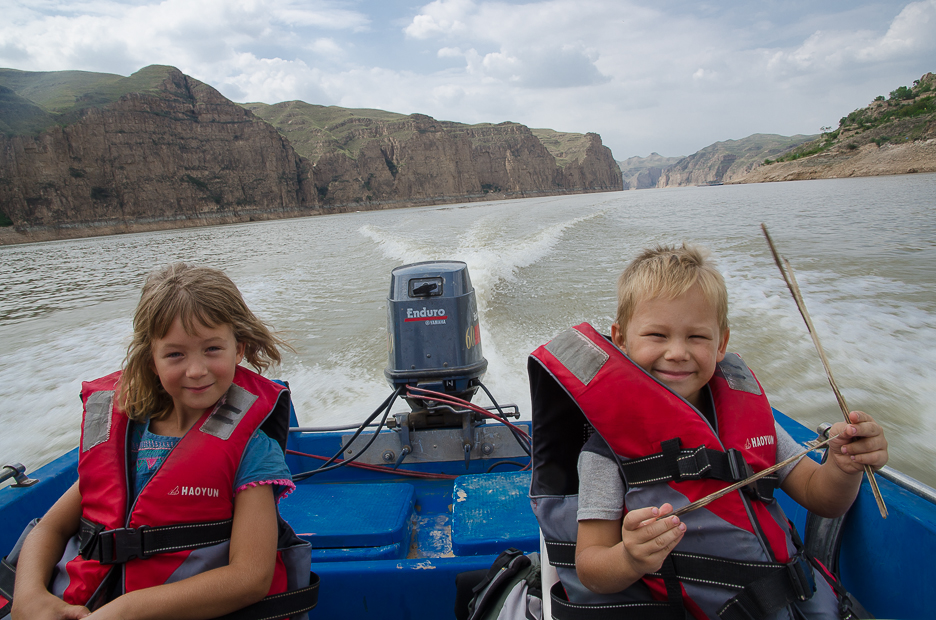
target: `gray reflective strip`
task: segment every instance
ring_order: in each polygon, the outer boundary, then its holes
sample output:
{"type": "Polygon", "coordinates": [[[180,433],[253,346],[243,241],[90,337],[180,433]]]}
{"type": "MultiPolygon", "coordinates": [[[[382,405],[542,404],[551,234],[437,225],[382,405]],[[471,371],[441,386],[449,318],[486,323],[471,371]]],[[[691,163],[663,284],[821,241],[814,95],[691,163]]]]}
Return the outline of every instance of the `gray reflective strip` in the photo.
{"type": "Polygon", "coordinates": [[[81,451],[84,452],[108,440],[111,426],[114,391],[99,391],[91,394],[88,398],[85,405],[85,413],[82,424],[82,442],[81,451]]]}
{"type": "Polygon", "coordinates": [[[608,360],[610,356],[585,336],[575,329],[568,329],[551,340],[545,347],[561,363],[577,378],[587,386],[608,360]]]}
{"type": "Polygon", "coordinates": [[[257,399],[257,396],[232,383],[221,403],[198,430],[224,440],[229,439],[234,430],[257,399]]]}
{"type": "Polygon", "coordinates": [[[760,396],[762,392],[758,383],[750,370],[737,354],[733,353],[726,353],[723,361],[718,364],[718,369],[732,390],[742,391],[760,396]]]}

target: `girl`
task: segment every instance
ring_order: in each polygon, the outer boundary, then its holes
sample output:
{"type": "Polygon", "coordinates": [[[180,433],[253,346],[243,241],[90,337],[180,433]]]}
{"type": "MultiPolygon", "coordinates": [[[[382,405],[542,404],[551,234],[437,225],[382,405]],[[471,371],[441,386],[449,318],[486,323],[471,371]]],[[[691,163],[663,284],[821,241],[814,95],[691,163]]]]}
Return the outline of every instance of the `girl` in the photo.
{"type": "MultiPolygon", "coordinates": [[[[308,554],[305,546],[278,517],[276,503],[294,488],[280,445],[259,428],[271,428],[289,404],[287,389],[239,366],[244,357],[258,372],[279,361],[281,341],[248,309],[234,283],[220,271],[178,263],[153,274],[146,281],[134,318],[134,333],[122,371],[82,385],[84,408],[77,482],[52,507],[26,539],[17,568],[13,620],[72,619],[216,618],[286,590],[289,557],[308,554]],[[278,553],[278,541],[292,546],[285,553],[278,553]],[[174,537],[159,541],[165,530],[174,537]]],[[[299,585],[308,585],[308,559],[299,559],[299,585]]]]}

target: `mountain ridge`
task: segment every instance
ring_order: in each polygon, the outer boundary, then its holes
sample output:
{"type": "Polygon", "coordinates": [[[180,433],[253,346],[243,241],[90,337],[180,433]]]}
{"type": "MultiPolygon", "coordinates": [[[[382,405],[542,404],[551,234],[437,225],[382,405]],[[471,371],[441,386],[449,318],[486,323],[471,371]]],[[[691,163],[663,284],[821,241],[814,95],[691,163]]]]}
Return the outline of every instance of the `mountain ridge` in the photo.
{"type": "Polygon", "coordinates": [[[127,77],[81,72],[23,72],[0,69],[0,244],[113,233],[449,202],[623,189],[613,156],[597,134],[565,134],[511,123],[467,125],[416,114],[405,115],[377,110],[354,110],[295,102],[237,105],[209,86],[171,67],[152,65],[127,77]]]}

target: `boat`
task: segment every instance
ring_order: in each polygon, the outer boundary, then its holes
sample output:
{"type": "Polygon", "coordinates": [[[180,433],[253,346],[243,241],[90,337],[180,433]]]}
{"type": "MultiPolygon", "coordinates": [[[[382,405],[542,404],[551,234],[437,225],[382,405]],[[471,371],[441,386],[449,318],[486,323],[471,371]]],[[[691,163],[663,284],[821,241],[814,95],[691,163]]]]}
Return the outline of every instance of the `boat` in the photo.
{"type": "MultiPolygon", "coordinates": [[[[488,364],[482,356],[477,307],[466,264],[454,261],[437,261],[401,266],[393,271],[388,306],[388,398],[358,424],[339,427],[301,427],[292,410],[286,457],[298,487],[279,507],[298,535],[313,544],[313,571],[321,578],[318,603],[309,618],[439,619],[455,617],[456,575],[489,568],[501,551],[545,552],[529,501],[531,422],[521,420],[519,409],[488,394],[493,406],[480,407],[469,402],[478,390],[488,391],[481,380],[488,364]],[[392,411],[398,398],[408,403],[408,410],[392,411]]],[[[855,503],[844,519],[816,519],[778,490],[778,500],[814,553],[829,566],[837,568],[846,587],[874,617],[919,618],[931,616],[936,550],[936,490],[885,466],[877,476],[890,515],[883,521],[866,479],[855,503]]],[[[78,447],[31,473],[19,464],[6,465],[0,477],[15,482],[0,491],[0,554],[7,555],[29,520],[41,515],[77,478],[78,447]]],[[[776,420],[800,443],[815,439],[817,433],[774,409],[776,420]]],[[[544,580],[553,574],[544,555],[544,580]]]]}

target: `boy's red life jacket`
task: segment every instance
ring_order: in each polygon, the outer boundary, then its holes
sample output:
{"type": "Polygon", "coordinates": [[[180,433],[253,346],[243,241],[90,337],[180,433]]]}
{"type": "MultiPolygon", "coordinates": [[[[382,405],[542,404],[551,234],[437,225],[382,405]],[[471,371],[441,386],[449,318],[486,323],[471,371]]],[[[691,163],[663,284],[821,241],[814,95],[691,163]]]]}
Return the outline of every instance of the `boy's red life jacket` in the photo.
{"type": "MultiPolygon", "coordinates": [[[[179,442],[131,505],[128,454],[129,419],[118,405],[116,393],[120,372],[83,384],[81,396],[84,408],[78,469],[83,519],[100,525],[106,530],[220,521],[233,518],[235,477],[244,452],[251,437],[273,410],[286,388],[238,365],[231,387],[218,405],[207,410],[179,442]]],[[[111,570],[123,571],[117,594],[177,581],[228,563],[229,539],[199,549],[156,554],[144,559],[132,559],[122,564],[105,564],[78,556],[66,563],[67,585],[61,593],[66,603],[84,605],[108,595],[98,592],[111,570]]],[[[279,552],[270,594],[281,593],[287,590],[287,573],[282,556],[279,552]]]]}
{"type": "MultiPolygon", "coordinates": [[[[566,426],[570,407],[581,412],[617,457],[626,482],[625,511],[669,502],[677,509],[727,486],[729,465],[741,456],[747,465],[735,478],[741,480],[776,463],[776,433],[772,410],[759,383],[736,355],[728,354],[709,382],[717,424],[717,433],[698,410],[643,370],[587,323],[564,332],[531,354],[530,373],[534,404],[534,450],[542,450],[539,469],[535,452],[531,499],[547,541],[551,535],[558,545],[574,549],[574,512],[578,502],[570,503],[569,477],[552,461],[574,459],[561,445],[547,445],[560,439],[543,437],[554,433],[575,434],[574,426],[566,426]],[[710,477],[717,457],[721,457],[721,479],[710,477]],[[556,403],[563,391],[575,405],[556,403]],[[547,421],[537,425],[538,408],[544,411],[547,421]],[[559,383],[560,391],[545,384],[559,383]],[[546,479],[566,476],[557,483],[546,479]]],[[[676,560],[687,558],[683,566],[702,556],[713,567],[722,560],[780,565],[790,563],[797,553],[789,523],[775,502],[758,501],[739,489],[681,517],[688,530],[671,555],[676,560]]],[[[686,610],[698,618],[715,617],[740,589],[722,588],[699,579],[666,580],[666,566],[660,573],[648,574],[639,583],[610,599],[620,603],[681,600],[686,610]]],[[[571,601],[578,594],[584,603],[599,603],[609,600],[587,590],[578,580],[573,566],[559,572],[571,601]]]]}

